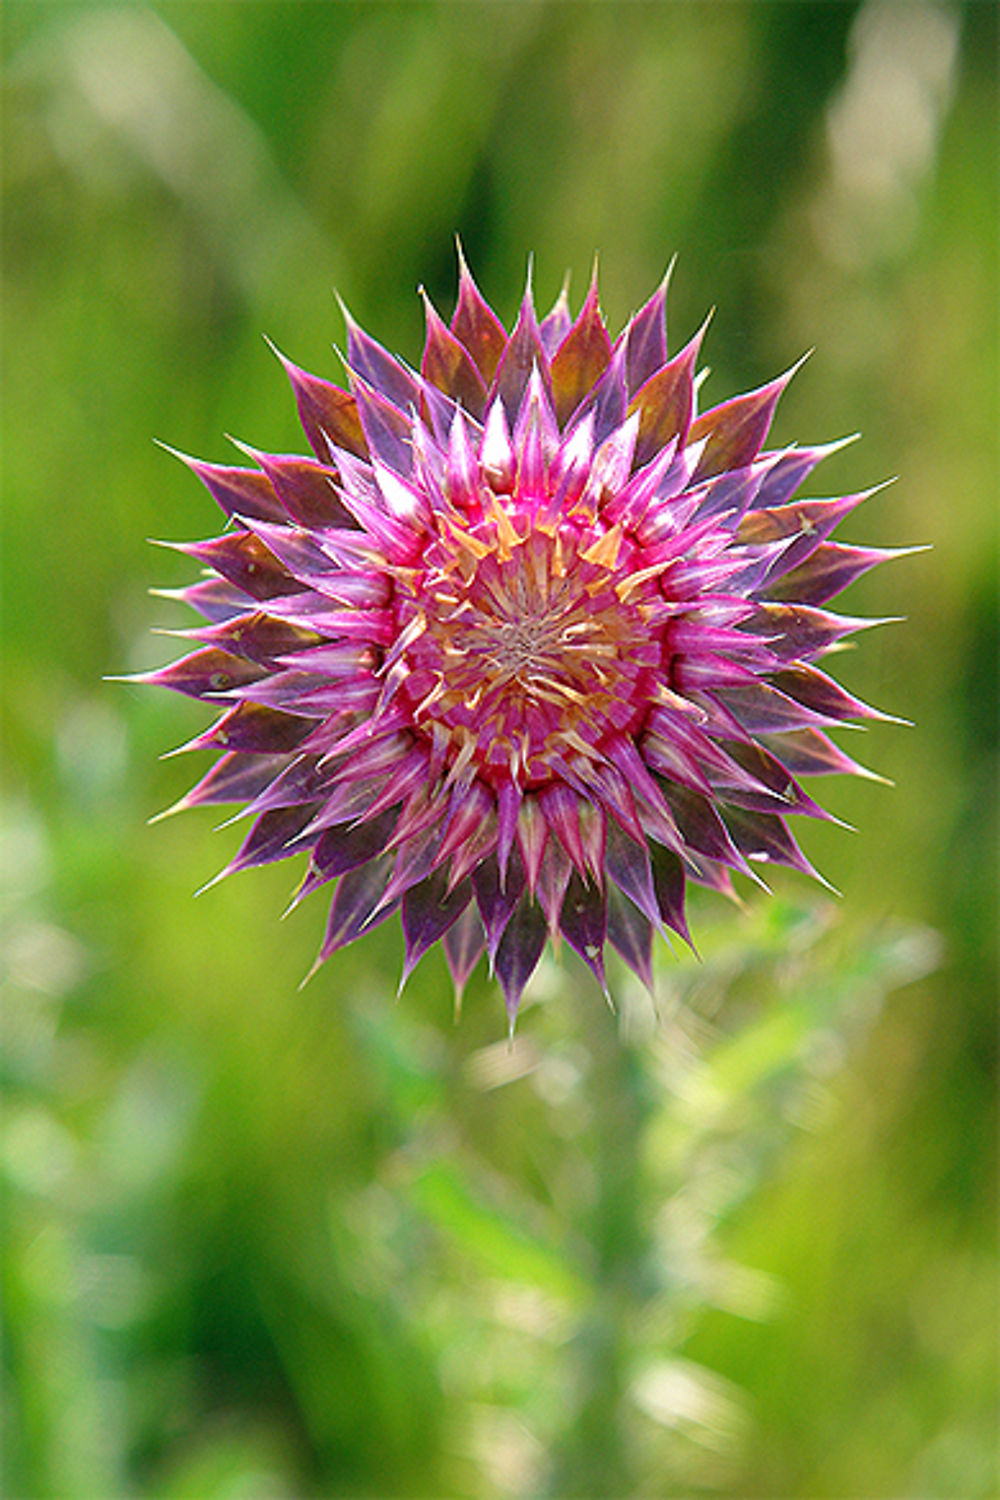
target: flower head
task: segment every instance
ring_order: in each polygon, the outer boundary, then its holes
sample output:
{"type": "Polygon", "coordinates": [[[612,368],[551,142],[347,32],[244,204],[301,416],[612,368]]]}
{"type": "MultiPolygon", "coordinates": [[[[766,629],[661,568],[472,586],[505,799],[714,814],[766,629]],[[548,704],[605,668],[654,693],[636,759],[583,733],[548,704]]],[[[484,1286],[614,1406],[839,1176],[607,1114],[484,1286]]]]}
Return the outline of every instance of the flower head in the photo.
{"type": "Polygon", "coordinates": [[[419,373],[392,356],[348,318],[346,390],[284,362],[314,457],[247,452],[255,468],[187,461],[233,522],[222,537],[180,547],[205,566],[206,577],[178,594],[204,617],[193,654],[143,678],[224,706],[220,719],[187,748],[217,748],[223,756],[177,807],[240,801],[253,826],[226,873],[307,851],[310,866],[296,898],[336,881],[320,961],[401,908],[407,971],[441,938],[458,992],[485,948],[512,1017],[549,936],[563,935],[604,984],[605,940],[649,984],[653,930],[672,929],[686,939],[685,888],[689,880],[731,893],[730,870],[753,876],[769,861],[814,873],[787,827],[788,814],[824,816],[797,776],[862,770],[826,733],[844,719],[884,717],[843,690],[814,663],[864,621],[828,612],[826,601],[889,553],[829,541],[835,524],[867,496],[795,500],[796,489],[834,445],[763,451],[774,408],[790,374],[698,414],[696,368],[701,333],[671,358],[665,342],[665,282],[613,341],[600,313],[596,279],[574,321],[564,295],[539,322],[529,287],[509,335],[461,264],[457,308],[447,327],[428,302],[426,342],[419,373]]]}

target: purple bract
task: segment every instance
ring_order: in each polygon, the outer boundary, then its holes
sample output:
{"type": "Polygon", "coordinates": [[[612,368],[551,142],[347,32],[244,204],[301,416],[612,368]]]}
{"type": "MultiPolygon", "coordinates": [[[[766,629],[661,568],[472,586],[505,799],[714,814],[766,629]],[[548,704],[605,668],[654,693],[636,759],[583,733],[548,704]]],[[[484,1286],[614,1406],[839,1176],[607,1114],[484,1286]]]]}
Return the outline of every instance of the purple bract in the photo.
{"type": "Polygon", "coordinates": [[[208,623],[187,633],[201,648],[143,679],[225,706],[217,722],[190,745],[224,753],[178,807],[244,802],[253,827],[228,872],[308,851],[309,867],[297,897],[336,881],[321,960],[401,909],[407,971],[441,938],[458,993],[485,949],[512,1018],[549,935],[562,934],[603,983],[606,939],[649,985],[653,929],[671,928],[686,939],[685,882],[731,891],[730,874],[773,862],[813,873],[786,825],[788,813],[824,816],[795,778],[833,772],[868,773],[833,744],[826,730],[846,719],[884,717],[844,691],[814,664],[846,635],[871,622],[829,613],[825,603],[889,552],[830,542],[833,527],[869,494],[794,500],[797,487],[835,445],[762,451],[787,375],[698,415],[695,374],[701,333],[671,358],[666,349],[664,284],[613,341],[602,318],[595,279],[574,322],[563,295],[540,322],[529,289],[509,335],[461,265],[457,309],[448,327],[429,304],[421,370],[410,370],[348,319],[348,391],[284,362],[315,457],[249,452],[254,469],[187,461],[233,522],[224,536],[179,548],[203,564],[207,577],[179,593],[208,623]]]}

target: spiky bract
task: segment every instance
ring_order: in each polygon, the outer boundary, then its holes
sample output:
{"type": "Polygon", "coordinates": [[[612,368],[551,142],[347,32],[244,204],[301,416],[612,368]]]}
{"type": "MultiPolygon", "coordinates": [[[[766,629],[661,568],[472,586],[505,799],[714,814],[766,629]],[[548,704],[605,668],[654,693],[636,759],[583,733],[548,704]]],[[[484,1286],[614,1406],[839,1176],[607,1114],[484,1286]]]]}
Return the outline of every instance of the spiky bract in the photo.
{"type": "Polygon", "coordinates": [[[788,814],[822,815],[796,777],[863,770],[831,742],[826,730],[844,720],[879,715],[835,684],[814,662],[866,622],[829,613],[826,602],[887,553],[829,541],[834,526],[866,496],[794,500],[795,490],[832,446],[762,451],[785,376],[698,415],[695,378],[700,334],[671,358],[666,349],[664,284],[613,342],[601,317],[595,280],[574,322],[563,295],[539,323],[529,289],[509,335],[461,265],[458,305],[448,327],[429,304],[421,371],[410,370],[348,320],[346,391],[285,362],[314,458],[247,451],[256,468],[187,461],[233,522],[224,536],[180,548],[203,564],[208,577],[179,592],[209,623],[191,632],[201,649],[145,679],[226,706],[221,718],[189,747],[221,749],[222,757],[179,806],[244,801],[253,826],[230,871],[309,851],[301,895],[336,880],[321,960],[402,908],[407,970],[440,938],[459,991],[485,948],[512,1017],[548,937],[561,933],[603,983],[606,938],[648,984],[654,928],[686,935],[685,888],[688,879],[730,893],[730,873],[773,862],[811,871],[785,823],[788,814]]]}

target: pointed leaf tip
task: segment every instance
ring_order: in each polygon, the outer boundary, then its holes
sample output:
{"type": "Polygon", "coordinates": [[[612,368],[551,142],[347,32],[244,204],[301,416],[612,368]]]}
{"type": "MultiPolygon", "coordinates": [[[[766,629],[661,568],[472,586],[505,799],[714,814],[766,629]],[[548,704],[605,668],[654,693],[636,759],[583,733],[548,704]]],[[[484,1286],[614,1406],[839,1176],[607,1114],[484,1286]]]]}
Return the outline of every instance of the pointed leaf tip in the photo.
{"type": "Polygon", "coordinates": [[[512,1032],[514,1022],[525,986],[537,966],[545,945],[549,928],[540,905],[525,892],[506,928],[495,956],[495,971],[502,987],[512,1032]]]}
{"type": "Polygon", "coordinates": [[[311,374],[294,363],[269,340],[269,345],[281,363],[292,388],[302,425],[316,456],[323,462],[329,462],[331,444],[360,457],[367,457],[367,445],[358,415],[355,396],[330,382],[311,374]]]}
{"type": "Polygon", "coordinates": [[[322,955],[318,955],[303,978],[298,984],[297,989],[300,994],[303,991],[318,971],[323,966],[324,960],[322,955]]]}
{"type": "Polygon", "coordinates": [[[502,324],[480,293],[466,262],[460,244],[458,248],[460,273],[458,299],[450,327],[451,333],[462,343],[474,362],[484,382],[488,385],[492,382],[507,343],[507,334],[502,324]]]}
{"type": "Polygon", "coordinates": [[[629,399],[667,362],[666,302],[669,284],[676,259],[676,254],[672,259],[658,288],[639,311],[633,315],[622,337],[626,344],[626,377],[629,399]]]}
{"type": "Polygon", "coordinates": [[[707,437],[707,443],[693,477],[695,481],[711,477],[724,471],[746,467],[756,458],[764,444],[778,400],[794,375],[808,357],[808,352],[784,373],[755,390],[735,397],[705,412],[691,424],[690,441],[707,437]]]}
{"type": "Polygon", "coordinates": [[[423,378],[444,394],[457,402],[478,419],[482,419],[486,402],[486,385],[471,355],[458,337],[445,325],[425,292],[420,288],[425,308],[426,336],[421,368],[423,378]]]}
{"type": "Polygon", "coordinates": [[[561,426],[565,426],[576,409],[593,388],[611,361],[612,345],[600,311],[595,267],[595,272],[581,311],[552,358],[551,373],[552,394],[556,417],[561,426]]]}

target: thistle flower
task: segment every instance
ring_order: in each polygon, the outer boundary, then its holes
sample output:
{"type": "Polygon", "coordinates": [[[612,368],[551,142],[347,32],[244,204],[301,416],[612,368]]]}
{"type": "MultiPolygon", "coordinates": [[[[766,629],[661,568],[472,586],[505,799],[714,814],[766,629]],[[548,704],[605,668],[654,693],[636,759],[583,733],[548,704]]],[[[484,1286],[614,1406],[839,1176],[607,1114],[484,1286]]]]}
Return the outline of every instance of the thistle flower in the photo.
{"type": "Polygon", "coordinates": [[[484,949],[503,990],[511,1022],[548,937],[563,936],[605,986],[605,941],[650,985],[653,930],[689,937],[684,904],[688,880],[732,895],[731,870],[753,877],[770,862],[815,874],[788,828],[787,815],[825,816],[796,778],[838,772],[870,774],[833,744],[826,731],[845,720],[886,717],[849,694],[814,664],[846,636],[870,622],[828,612],[827,601],[890,552],[829,541],[833,527],[867,495],[794,500],[795,490],[834,445],[763,451],[773,411],[791,373],[698,414],[696,367],[703,330],[671,358],[665,341],[666,280],[614,341],[602,320],[595,278],[574,321],[564,294],[539,322],[529,286],[509,335],[461,262],[457,307],[449,326],[426,301],[427,337],[419,372],[398,361],[347,317],[346,391],[283,360],[314,457],[244,450],[256,467],[213,465],[182,456],[233,522],[222,537],[182,546],[207,576],[175,593],[208,622],[188,632],[200,649],[142,679],[224,706],[220,719],[184,749],[216,748],[223,756],[176,808],[239,802],[253,826],[224,874],[308,851],[309,867],[295,899],[336,881],[319,962],[401,909],[406,973],[440,939],[459,995],[484,949]]]}

